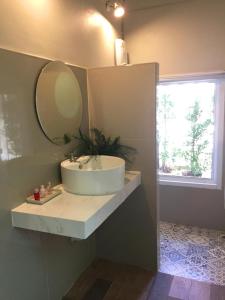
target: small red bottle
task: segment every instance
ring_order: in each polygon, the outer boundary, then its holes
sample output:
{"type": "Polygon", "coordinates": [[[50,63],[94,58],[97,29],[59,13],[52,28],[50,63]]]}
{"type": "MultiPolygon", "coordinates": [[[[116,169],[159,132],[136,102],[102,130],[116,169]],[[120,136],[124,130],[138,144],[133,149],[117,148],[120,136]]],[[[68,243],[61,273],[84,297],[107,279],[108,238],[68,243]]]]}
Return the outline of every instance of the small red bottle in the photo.
{"type": "Polygon", "coordinates": [[[36,188],[34,191],[34,195],[33,193],[34,198],[36,201],[40,201],[40,194],[39,189],[36,188]]]}

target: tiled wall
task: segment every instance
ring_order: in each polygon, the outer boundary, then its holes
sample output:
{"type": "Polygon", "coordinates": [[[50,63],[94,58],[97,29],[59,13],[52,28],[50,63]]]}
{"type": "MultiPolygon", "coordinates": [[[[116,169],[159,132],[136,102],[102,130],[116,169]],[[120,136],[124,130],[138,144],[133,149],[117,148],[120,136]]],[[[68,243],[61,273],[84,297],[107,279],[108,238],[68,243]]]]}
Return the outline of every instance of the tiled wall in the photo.
{"type": "MultiPolygon", "coordinates": [[[[23,202],[26,196],[37,186],[50,180],[55,184],[59,182],[60,178],[59,162],[64,159],[64,155],[73,145],[61,147],[54,145],[46,138],[39,125],[35,111],[35,87],[38,75],[42,67],[49,61],[42,59],[0,49],[0,159],[0,278],[0,299],[11,300],[59,300],[82,271],[88,266],[95,254],[95,239],[91,238],[85,241],[73,243],[67,238],[12,228],[11,223],[10,210],[23,202]]],[[[84,104],[82,128],[88,130],[86,70],[78,67],[71,67],[80,82],[84,104]]]]}
{"type": "MultiPolygon", "coordinates": [[[[104,3],[98,0],[77,1],[71,0],[16,0],[12,1],[2,0],[0,4],[0,48],[14,51],[0,50],[0,186],[0,299],[9,300],[59,300],[81,272],[89,264],[95,253],[95,242],[94,237],[80,243],[70,243],[69,239],[50,235],[13,229],[11,225],[10,209],[22,203],[26,195],[35,187],[50,180],[54,183],[59,182],[59,163],[64,157],[64,153],[69,151],[70,146],[61,148],[54,145],[46,139],[38,123],[34,108],[36,77],[48,60],[24,55],[17,53],[25,53],[82,66],[101,66],[114,64],[114,40],[116,33],[114,26],[104,17],[106,13],[104,3]]],[[[83,128],[88,129],[87,103],[86,74],[84,69],[72,67],[81,83],[84,100],[84,111],[83,128]]]]}

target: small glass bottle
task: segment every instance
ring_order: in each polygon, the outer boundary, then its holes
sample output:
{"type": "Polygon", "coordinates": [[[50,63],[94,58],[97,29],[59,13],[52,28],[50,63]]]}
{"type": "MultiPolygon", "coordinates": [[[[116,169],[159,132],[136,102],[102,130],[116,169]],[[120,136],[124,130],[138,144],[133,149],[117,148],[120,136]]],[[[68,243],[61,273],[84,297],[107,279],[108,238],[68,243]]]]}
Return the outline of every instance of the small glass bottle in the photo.
{"type": "Polygon", "coordinates": [[[51,194],[52,192],[52,186],[50,180],[47,185],[46,190],[47,194],[51,194]]]}
{"type": "Polygon", "coordinates": [[[44,186],[45,185],[41,185],[40,190],[40,197],[43,198],[46,196],[46,190],[44,186]]]}
{"type": "Polygon", "coordinates": [[[35,188],[34,191],[33,195],[35,200],[38,201],[40,201],[40,193],[38,188],[35,188]]]}

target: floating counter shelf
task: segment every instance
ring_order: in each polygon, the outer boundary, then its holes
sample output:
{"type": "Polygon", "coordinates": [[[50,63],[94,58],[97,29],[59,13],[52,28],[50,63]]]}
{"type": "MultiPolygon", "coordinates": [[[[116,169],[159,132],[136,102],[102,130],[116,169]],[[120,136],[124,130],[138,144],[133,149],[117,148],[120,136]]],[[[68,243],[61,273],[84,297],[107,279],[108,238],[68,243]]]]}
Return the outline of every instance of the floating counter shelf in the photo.
{"type": "Polygon", "coordinates": [[[86,239],[110,216],[141,183],[141,174],[137,171],[130,171],[126,173],[125,180],[125,184],[123,189],[115,194],[98,196],[93,196],[77,195],[69,193],[63,190],[62,186],[58,186],[62,191],[63,193],[43,205],[38,205],[27,203],[22,204],[11,211],[12,217],[12,224],[14,227],[49,233],[79,239],[86,239]]]}

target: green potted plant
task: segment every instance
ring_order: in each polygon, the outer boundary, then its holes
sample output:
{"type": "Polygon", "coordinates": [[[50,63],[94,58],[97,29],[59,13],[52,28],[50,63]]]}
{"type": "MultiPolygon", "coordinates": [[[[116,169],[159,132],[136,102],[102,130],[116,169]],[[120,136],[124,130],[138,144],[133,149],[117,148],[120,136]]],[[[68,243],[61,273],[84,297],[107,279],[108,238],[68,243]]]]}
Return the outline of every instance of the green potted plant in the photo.
{"type": "Polygon", "coordinates": [[[124,159],[127,163],[131,163],[136,152],[136,150],[132,147],[121,144],[119,135],[114,138],[105,136],[102,131],[96,128],[92,128],[90,136],[83,133],[79,128],[79,135],[73,137],[79,142],[73,151],[66,156],[70,158],[72,154],[74,157],[89,156],[103,155],[114,156],[124,159]]]}

